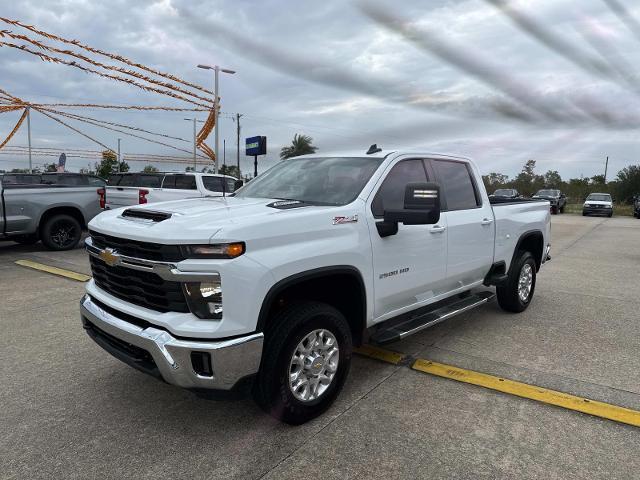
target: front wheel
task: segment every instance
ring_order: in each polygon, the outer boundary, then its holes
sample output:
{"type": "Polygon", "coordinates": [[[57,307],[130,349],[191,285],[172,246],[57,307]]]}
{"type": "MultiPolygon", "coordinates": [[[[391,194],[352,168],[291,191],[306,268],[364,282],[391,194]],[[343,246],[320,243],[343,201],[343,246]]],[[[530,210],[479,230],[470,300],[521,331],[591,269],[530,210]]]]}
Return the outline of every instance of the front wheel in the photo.
{"type": "Polygon", "coordinates": [[[563,214],[565,213],[565,206],[563,205],[560,209],[560,213],[563,214]]]}
{"type": "Polygon", "coordinates": [[[505,283],[496,289],[498,302],[501,308],[506,311],[518,313],[524,311],[529,305],[534,293],[536,278],[536,263],[533,256],[529,251],[521,252],[514,260],[505,283]]]}
{"type": "Polygon", "coordinates": [[[81,238],[82,230],[80,223],[72,216],[64,214],[58,214],[52,216],[45,221],[41,231],[41,238],[43,243],[48,249],[58,251],[74,249],[78,244],[81,238]]]}
{"type": "Polygon", "coordinates": [[[352,342],[350,328],[342,313],[331,306],[323,303],[310,301],[292,304],[276,314],[271,321],[271,326],[266,330],[262,362],[258,376],[254,385],[254,399],[267,413],[288,424],[299,425],[316,417],[328,409],[340,392],[348,374],[352,353],[352,342]]]}

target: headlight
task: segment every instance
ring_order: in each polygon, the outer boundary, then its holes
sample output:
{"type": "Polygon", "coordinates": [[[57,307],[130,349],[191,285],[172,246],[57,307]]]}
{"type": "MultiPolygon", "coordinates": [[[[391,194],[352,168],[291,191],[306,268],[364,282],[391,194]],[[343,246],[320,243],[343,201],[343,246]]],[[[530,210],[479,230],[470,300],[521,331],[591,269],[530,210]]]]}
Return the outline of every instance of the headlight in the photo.
{"type": "Polygon", "coordinates": [[[190,309],[193,314],[202,319],[221,319],[223,314],[221,280],[212,280],[203,282],[189,282],[183,284],[184,292],[190,309]]]}
{"type": "Polygon", "coordinates": [[[236,243],[231,243],[207,245],[188,245],[180,247],[185,258],[207,258],[214,259],[227,258],[225,259],[235,258],[241,255],[245,252],[245,242],[234,242],[236,243]]]}

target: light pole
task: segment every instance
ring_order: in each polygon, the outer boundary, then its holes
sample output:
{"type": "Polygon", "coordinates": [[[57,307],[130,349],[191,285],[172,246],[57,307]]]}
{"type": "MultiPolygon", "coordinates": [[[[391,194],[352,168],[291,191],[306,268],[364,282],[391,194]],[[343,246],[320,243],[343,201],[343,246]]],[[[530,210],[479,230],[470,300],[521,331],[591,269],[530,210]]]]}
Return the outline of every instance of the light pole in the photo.
{"type": "Polygon", "coordinates": [[[184,118],[185,121],[192,121],[193,123],[193,151],[194,171],[198,170],[197,169],[197,149],[196,151],[197,143],[197,122],[204,123],[204,122],[194,117],[195,118],[184,118]]]}
{"type": "Polygon", "coordinates": [[[121,149],[120,151],[121,143],[121,138],[118,138],[117,141],[117,150],[118,148],[117,155],[117,172],[120,173],[121,165],[121,149]]]}
{"type": "Polygon", "coordinates": [[[196,148],[197,136],[197,128],[196,124],[198,120],[194,117],[193,119],[188,118],[184,118],[185,121],[193,121],[193,153],[194,171],[196,170],[197,162],[197,157],[196,159],[197,152],[196,148]]]}
{"type": "Polygon", "coordinates": [[[214,112],[215,134],[215,146],[214,151],[216,158],[213,172],[218,173],[219,140],[218,112],[219,108],[219,72],[230,74],[235,74],[236,72],[232,70],[223,68],[217,65],[211,66],[200,64],[196,67],[209,70],[214,70],[214,112]]]}
{"type": "Polygon", "coordinates": [[[32,156],[31,135],[30,113],[30,106],[26,106],[27,112],[27,119],[28,141],[28,146],[29,168],[29,173],[33,173],[32,162],[32,156]]]}

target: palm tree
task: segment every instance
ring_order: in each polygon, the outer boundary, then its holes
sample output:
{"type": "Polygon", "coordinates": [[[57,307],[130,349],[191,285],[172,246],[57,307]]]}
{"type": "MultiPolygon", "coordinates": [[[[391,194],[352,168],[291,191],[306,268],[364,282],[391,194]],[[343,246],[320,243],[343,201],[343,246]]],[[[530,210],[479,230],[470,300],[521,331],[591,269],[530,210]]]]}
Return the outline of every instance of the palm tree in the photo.
{"type": "Polygon", "coordinates": [[[312,138],[306,135],[295,134],[291,145],[282,148],[280,154],[280,159],[286,159],[297,156],[302,155],[314,153],[317,151],[317,147],[312,145],[312,138]]]}

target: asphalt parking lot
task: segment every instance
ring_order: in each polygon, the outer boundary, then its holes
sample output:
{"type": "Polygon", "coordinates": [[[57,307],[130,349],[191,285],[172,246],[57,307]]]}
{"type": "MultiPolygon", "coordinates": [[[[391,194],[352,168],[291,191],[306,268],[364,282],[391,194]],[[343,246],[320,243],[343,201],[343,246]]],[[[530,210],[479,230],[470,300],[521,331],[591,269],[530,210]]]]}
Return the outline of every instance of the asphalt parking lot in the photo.
{"type": "MultiPolygon", "coordinates": [[[[85,288],[82,283],[17,266],[15,260],[26,259],[89,274],[88,262],[82,249],[53,254],[42,247],[0,243],[0,362],[0,479],[66,478],[236,478],[240,479],[363,478],[637,478],[640,467],[640,432],[638,428],[423,373],[357,356],[344,391],[329,413],[299,428],[283,425],[263,414],[250,399],[233,402],[208,401],[139,373],[109,356],[86,336],[78,319],[78,302],[85,288]]],[[[492,303],[390,346],[400,352],[640,410],[640,221],[629,217],[599,218],[562,215],[552,217],[552,261],[541,270],[532,306],[521,315],[506,314],[492,303]]]]}

